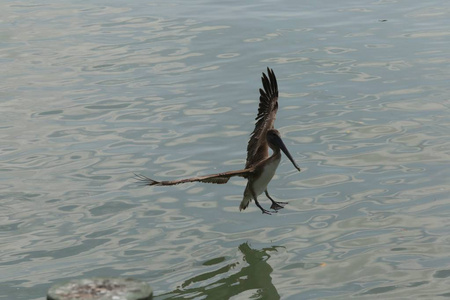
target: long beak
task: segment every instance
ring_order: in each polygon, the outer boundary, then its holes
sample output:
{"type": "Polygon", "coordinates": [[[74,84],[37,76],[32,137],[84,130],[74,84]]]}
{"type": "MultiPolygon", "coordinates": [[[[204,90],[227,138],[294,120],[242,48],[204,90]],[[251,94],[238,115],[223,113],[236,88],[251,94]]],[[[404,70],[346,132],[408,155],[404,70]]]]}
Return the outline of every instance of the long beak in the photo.
{"type": "Polygon", "coordinates": [[[276,143],[292,163],[297,170],[300,171],[301,171],[300,167],[298,166],[292,157],[285,145],[281,138],[282,137],[277,136],[275,143],[276,141],[276,143]]]}

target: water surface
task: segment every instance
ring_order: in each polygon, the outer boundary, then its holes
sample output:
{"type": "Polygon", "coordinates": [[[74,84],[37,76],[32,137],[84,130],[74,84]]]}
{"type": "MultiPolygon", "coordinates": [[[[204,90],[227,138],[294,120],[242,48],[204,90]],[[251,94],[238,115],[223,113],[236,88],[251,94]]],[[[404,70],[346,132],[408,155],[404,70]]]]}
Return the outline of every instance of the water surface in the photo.
{"type": "MultiPolygon", "coordinates": [[[[2,1],[0,29],[1,94],[0,109],[0,171],[1,299],[43,299],[50,285],[67,279],[98,276],[131,276],[150,283],[158,299],[322,299],[375,298],[392,299],[449,297],[448,286],[450,274],[449,129],[450,70],[450,4],[440,1],[312,1],[219,2],[210,0],[183,2],[112,1],[68,2],[2,1]],[[269,65],[278,77],[280,92],[278,119],[275,124],[302,170],[299,174],[285,157],[268,189],[273,197],[290,205],[273,216],[262,215],[253,204],[244,213],[237,210],[246,182],[235,178],[226,185],[187,184],[175,187],[141,188],[133,179],[133,171],[162,180],[243,168],[246,146],[257,108],[261,73],[269,65]]],[[[269,202],[261,195],[261,203],[268,208],[269,202]]]]}

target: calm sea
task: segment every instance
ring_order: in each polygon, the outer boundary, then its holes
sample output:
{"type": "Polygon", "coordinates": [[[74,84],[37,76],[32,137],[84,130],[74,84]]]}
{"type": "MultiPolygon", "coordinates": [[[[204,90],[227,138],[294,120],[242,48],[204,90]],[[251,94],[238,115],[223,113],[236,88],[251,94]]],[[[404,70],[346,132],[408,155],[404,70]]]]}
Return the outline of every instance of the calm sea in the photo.
{"type": "MultiPolygon", "coordinates": [[[[103,276],[135,277],[151,284],[156,299],[398,299],[450,297],[450,1],[389,0],[345,1],[224,1],[204,0],[182,1],[1,1],[0,7],[0,299],[29,300],[44,299],[49,286],[68,279],[103,276]],[[172,187],[141,187],[133,178],[133,173],[166,180],[243,168],[247,143],[257,111],[261,74],[268,66],[274,69],[280,89],[279,109],[275,126],[280,131],[289,150],[303,170],[299,174],[284,156],[268,191],[276,200],[289,202],[286,208],[271,216],[261,214],[253,203],[244,213],[238,209],[246,181],[235,177],[227,185],[189,184],[172,187]]],[[[261,194],[260,203],[269,208],[270,201],[261,194]]]]}

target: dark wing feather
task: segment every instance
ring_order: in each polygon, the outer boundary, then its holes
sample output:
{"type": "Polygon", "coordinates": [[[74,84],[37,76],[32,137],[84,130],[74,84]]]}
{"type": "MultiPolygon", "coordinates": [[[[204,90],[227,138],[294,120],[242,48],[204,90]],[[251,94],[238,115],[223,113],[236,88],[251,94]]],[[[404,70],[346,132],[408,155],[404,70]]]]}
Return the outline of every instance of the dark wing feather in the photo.
{"type": "Polygon", "coordinates": [[[219,184],[223,184],[227,183],[230,178],[236,176],[244,177],[248,177],[254,170],[254,168],[245,169],[220,173],[201,176],[177,180],[167,181],[157,181],[149,178],[143,175],[135,174],[135,178],[140,181],[145,185],[154,186],[152,185],[161,186],[165,186],[174,185],[191,182],[198,182],[219,184]]]}
{"type": "Polygon", "coordinates": [[[278,87],[275,75],[272,69],[267,68],[267,75],[263,73],[262,76],[262,83],[264,90],[260,88],[260,99],[257,117],[254,119],[256,120],[255,127],[250,137],[247,148],[246,168],[256,165],[259,162],[268,157],[268,145],[266,139],[267,130],[272,129],[276,118],[276,114],[278,109],[278,87]]]}

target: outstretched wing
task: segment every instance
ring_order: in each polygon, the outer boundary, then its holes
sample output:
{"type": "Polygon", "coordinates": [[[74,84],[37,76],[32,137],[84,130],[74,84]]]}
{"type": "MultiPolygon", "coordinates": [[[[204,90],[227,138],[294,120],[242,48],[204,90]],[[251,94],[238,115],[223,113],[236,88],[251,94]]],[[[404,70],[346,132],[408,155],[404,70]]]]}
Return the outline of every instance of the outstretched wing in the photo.
{"type": "Polygon", "coordinates": [[[165,186],[174,185],[191,182],[198,182],[219,184],[223,184],[227,183],[230,178],[235,176],[244,177],[248,177],[254,170],[254,168],[245,169],[220,173],[201,176],[183,179],[178,180],[166,181],[157,181],[149,178],[143,175],[135,174],[136,179],[140,181],[146,185],[153,186],[153,185],[160,186],[165,186]]]}
{"type": "Polygon", "coordinates": [[[266,138],[266,134],[269,129],[273,128],[274,122],[276,118],[276,114],[278,109],[278,87],[275,75],[272,69],[267,68],[267,76],[263,72],[262,77],[262,82],[264,90],[260,88],[260,99],[257,117],[254,119],[256,120],[255,127],[251,135],[247,148],[247,156],[245,168],[248,168],[255,165],[259,162],[268,157],[268,144],[266,138]]]}

